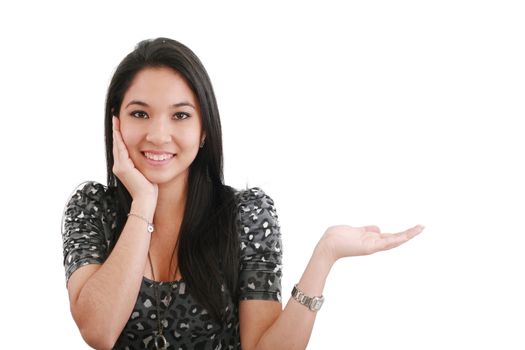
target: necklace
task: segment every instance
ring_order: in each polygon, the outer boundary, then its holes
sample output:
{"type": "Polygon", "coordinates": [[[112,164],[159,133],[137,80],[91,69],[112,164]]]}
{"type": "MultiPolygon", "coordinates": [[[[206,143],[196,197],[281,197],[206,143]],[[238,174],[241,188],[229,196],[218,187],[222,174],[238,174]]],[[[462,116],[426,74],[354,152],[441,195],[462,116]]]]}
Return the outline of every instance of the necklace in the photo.
{"type": "MultiPolygon", "coordinates": [[[[157,318],[158,329],[154,337],[154,345],[157,350],[166,350],[168,343],[163,333],[164,327],[161,322],[161,316],[159,307],[160,301],[159,297],[158,288],[154,272],[149,251],[148,252],[148,257],[150,265],[153,278],[153,282],[154,292],[156,300],[157,318]]],[[[168,304],[164,313],[164,317],[169,306],[168,304]]]]}

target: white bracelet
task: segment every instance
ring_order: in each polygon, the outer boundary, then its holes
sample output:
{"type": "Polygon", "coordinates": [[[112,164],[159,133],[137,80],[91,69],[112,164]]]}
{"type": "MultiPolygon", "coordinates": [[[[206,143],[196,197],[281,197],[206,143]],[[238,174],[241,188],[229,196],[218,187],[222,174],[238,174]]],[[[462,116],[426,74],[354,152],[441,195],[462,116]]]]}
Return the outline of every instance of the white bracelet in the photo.
{"type": "Polygon", "coordinates": [[[128,213],[127,216],[131,216],[129,215],[135,216],[147,222],[147,226],[148,224],[147,229],[149,233],[153,233],[154,232],[154,228],[153,223],[151,223],[145,218],[139,215],[132,213],[128,213]]]}

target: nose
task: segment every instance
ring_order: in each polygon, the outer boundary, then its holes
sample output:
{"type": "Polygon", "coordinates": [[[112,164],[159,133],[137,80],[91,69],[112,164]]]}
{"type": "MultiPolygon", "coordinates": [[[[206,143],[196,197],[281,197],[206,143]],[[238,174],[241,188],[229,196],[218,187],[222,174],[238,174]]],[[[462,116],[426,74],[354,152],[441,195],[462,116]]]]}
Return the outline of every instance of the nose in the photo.
{"type": "Polygon", "coordinates": [[[151,118],[150,121],[146,127],[147,129],[146,140],[151,143],[159,145],[170,142],[171,138],[170,121],[168,117],[156,116],[158,117],[151,118]]]}

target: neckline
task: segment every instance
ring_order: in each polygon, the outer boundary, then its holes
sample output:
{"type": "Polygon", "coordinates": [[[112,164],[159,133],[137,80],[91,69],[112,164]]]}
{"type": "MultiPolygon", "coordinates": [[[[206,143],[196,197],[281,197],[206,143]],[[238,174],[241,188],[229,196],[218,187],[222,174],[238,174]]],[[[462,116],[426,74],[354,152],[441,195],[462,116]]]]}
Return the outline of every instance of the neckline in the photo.
{"type": "Polygon", "coordinates": [[[171,281],[157,281],[150,279],[145,276],[143,276],[143,280],[150,283],[151,284],[158,284],[156,285],[167,284],[169,285],[178,284],[184,281],[182,277],[179,279],[171,281]]]}

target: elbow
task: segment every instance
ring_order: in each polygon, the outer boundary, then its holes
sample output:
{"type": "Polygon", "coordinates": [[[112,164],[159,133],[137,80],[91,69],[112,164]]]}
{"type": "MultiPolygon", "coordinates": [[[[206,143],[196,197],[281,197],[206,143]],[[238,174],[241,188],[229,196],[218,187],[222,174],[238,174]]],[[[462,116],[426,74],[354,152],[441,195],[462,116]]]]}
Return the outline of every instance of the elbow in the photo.
{"type": "Polygon", "coordinates": [[[78,307],[78,303],[71,306],[71,313],[83,339],[88,345],[97,350],[106,349],[110,350],[114,347],[119,335],[112,331],[113,327],[110,326],[110,320],[106,319],[94,318],[95,315],[93,313],[90,315],[82,309],[78,307]]]}
{"type": "Polygon", "coordinates": [[[87,344],[93,348],[99,350],[109,350],[113,349],[117,339],[106,332],[104,332],[98,329],[83,327],[79,329],[82,337],[87,344]]]}
{"type": "Polygon", "coordinates": [[[86,317],[86,315],[83,317],[77,313],[73,313],[73,317],[80,331],[81,335],[83,339],[87,344],[93,348],[98,350],[107,349],[111,350],[114,346],[118,338],[118,333],[117,335],[113,334],[115,332],[108,331],[112,328],[106,323],[91,319],[86,317]]]}

